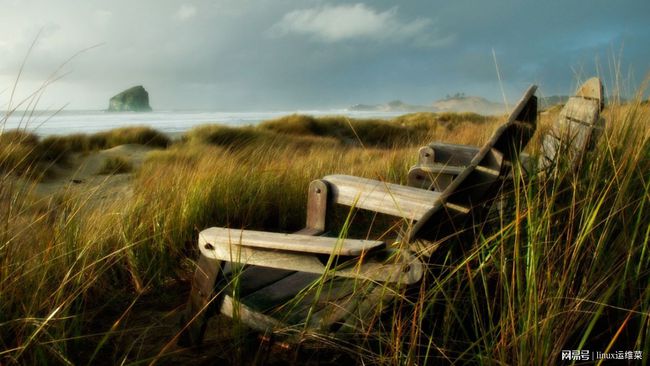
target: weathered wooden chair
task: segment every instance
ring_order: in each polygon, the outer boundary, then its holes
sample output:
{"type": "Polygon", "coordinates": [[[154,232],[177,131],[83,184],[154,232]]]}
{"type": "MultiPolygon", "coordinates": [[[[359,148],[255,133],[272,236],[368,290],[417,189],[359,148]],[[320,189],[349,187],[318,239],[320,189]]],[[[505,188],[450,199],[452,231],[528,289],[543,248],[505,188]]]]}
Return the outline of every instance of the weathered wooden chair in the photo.
{"type": "Polygon", "coordinates": [[[427,269],[433,248],[414,245],[421,239],[443,245],[451,241],[472,219],[473,212],[498,195],[504,171],[514,161],[536,130],[537,110],[536,86],[530,86],[505,123],[497,129],[487,143],[477,151],[455,179],[440,192],[351,176],[331,175],[312,182],[309,187],[306,227],[294,234],[286,234],[222,228],[210,228],[200,232],[198,245],[200,252],[187,310],[183,320],[185,327],[180,344],[196,344],[201,342],[211,309],[240,320],[252,328],[264,332],[291,329],[292,324],[321,333],[341,335],[362,325],[364,319],[382,303],[387,304],[400,288],[419,283],[427,269]],[[326,214],[333,204],[353,207],[396,217],[405,224],[396,243],[346,238],[345,224],[339,237],[319,237],[326,229],[326,214]]]}
{"type": "Polygon", "coordinates": [[[599,116],[604,107],[604,88],[599,78],[593,77],[579,87],[574,96],[569,98],[556,121],[542,140],[542,152],[539,162],[540,169],[548,171],[563,161],[567,162],[570,170],[575,170],[582,163],[584,155],[603,131],[605,127],[605,120],[599,116]],[[566,159],[559,159],[560,155],[566,159]]]}
{"type": "MultiPolygon", "coordinates": [[[[581,162],[583,157],[604,129],[605,120],[599,116],[604,106],[604,97],[603,86],[599,78],[595,77],[586,81],[579,87],[574,96],[569,98],[550,130],[544,136],[542,142],[542,149],[536,169],[529,155],[524,153],[520,154],[519,160],[523,175],[534,173],[535,169],[546,173],[555,168],[560,156],[564,156],[572,169],[576,169],[581,162]]],[[[409,186],[429,189],[442,192],[470,163],[481,148],[475,146],[435,142],[420,149],[418,159],[418,163],[409,170],[408,179],[409,186]]],[[[511,169],[505,169],[503,173],[508,174],[511,169]]]]}

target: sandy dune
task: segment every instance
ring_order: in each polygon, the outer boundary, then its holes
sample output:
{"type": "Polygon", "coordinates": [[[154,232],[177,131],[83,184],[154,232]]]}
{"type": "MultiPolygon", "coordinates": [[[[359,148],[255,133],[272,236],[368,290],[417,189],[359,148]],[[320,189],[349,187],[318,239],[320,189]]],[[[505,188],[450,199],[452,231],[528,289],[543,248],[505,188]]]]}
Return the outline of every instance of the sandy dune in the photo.
{"type": "Polygon", "coordinates": [[[36,193],[46,196],[59,193],[70,194],[86,194],[90,200],[112,200],[129,197],[133,193],[129,183],[135,171],[142,165],[148,153],[154,149],[147,146],[135,144],[127,144],[100,151],[82,154],[76,154],[72,156],[68,163],[53,166],[51,176],[38,183],[35,188],[36,193]],[[129,173],[101,175],[100,172],[107,159],[113,157],[122,157],[131,163],[133,167],[133,172],[129,173]]]}

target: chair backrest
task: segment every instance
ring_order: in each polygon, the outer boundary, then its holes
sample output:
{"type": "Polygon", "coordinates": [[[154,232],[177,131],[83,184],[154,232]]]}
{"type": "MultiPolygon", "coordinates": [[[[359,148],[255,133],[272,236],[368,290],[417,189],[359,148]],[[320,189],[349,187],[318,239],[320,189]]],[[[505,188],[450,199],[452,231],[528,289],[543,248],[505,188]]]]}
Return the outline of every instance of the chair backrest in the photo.
{"type": "Polygon", "coordinates": [[[600,118],[600,113],[604,107],[604,88],[599,78],[594,77],[582,84],[576,92],[575,96],[569,98],[556,120],[542,141],[542,152],[539,163],[540,170],[546,170],[556,167],[560,157],[565,158],[570,168],[575,169],[579,166],[586,151],[591,147],[592,143],[604,129],[604,119],[600,118]]]}
{"type": "Polygon", "coordinates": [[[453,235],[465,226],[465,221],[471,218],[476,210],[482,209],[483,204],[494,199],[499,194],[504,176],[504,170],[508,169],[528,143],[535,131],[537,119],[537,99],[534,95],[537,87],[533,85],[529,87],[515,107],[506,122],[497,129],[485,145],[479,150],[470,163],[444,191],[431,209],[416,223],[412,226],[406,236],[408,243],[420,238],[427,239],[441,239],[453,235]]]}

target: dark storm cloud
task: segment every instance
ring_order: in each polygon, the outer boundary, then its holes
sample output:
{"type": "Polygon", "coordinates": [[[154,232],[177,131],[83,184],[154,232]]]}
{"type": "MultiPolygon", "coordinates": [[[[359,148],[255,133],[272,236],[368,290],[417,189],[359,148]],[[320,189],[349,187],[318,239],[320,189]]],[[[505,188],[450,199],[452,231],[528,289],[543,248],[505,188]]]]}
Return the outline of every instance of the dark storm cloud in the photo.
{"type": "Polygon", "coordinates": [[[428,103],[447,94],[460,91],[499,100],[500,94],[493,56],[494,51],[508,97],[513,100],[528,82],[540,83],[544,94],[567,94],[579,79],[600,71],[609,82],[611,58],[615,56],[625,74],[633,69],[632,87],[638,84],[650,67],[650,52],[647,46],[650,29],[645,23],[650,6],[646,0],[614,2],[593,0],[532,2],[497,0],[488,2],[460,1],[362,2],[281,0],[238,1],[91,1],[1,0],[3,11],[0,16],[0,101],[7,97],[6,86],[15,78],[20,62],[39,29],[41,34],[28,62],[21,86],[25,90],[38,84],[71,55],[91,45],[102,44],[76,57],[63,71],[72,71],[45,94],[49,104],[71,102],[71,108],[103,108],[110,95],[133,84],[143,84],[151,91],[154,108],[268,109],[341,107],[360,102],[382,102],[397,98],[416,103],[428,103]]]}

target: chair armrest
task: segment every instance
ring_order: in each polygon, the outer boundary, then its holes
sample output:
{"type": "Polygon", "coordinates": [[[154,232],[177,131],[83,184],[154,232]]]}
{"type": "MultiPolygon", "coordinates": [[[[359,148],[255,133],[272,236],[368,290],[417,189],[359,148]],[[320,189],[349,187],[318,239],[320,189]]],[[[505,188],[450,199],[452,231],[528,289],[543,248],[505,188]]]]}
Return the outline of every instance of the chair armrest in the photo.
{"type": "Polygon", "coordinates": [[[460,166],[466,166],[470,164],[475,155],[479,152],[480,148],[475,146],[468,145],[454,144],[438,142],[435,142],[420,149],[418,165],[427,165],[437,163],[445,165],[460,166]]]}
{"type": "Polygon", "coordinates": [[[417,257],[403,250],[385,249],[385,242],[305,236],[307,235],[284,234],[220,228],[209,228],[199,234],[199,248],[203,256],[216,260],[273,268],[377,281],[410,284],[419,281],[423,274],[423,266],[417,257]],[[360,253],[356,256],[340,258],[326,265],[318,258],[318,254],[335,255],[346,255],[350,253],[360,253]],[[318,242],[324,240],[310,248],[310,242],[318,242]],[[367,259],[364,253],[372,250],[367,259]],[[285,236],[294,237],[285,241],[285,236]],[[323,250],[327,245],[328,251],[323,250]],[[340,253],[339,248],[345,253],[340,253]]]}
{"type": "Polygon", "coordinates": [[[360,208],[417,221],[427,212],[431,209],[438,200],[440,193],[423,189],[388,183],[380,181],[345,175],[330,175],[322,178],[329,184],[334,203],[360,208]]]}
{"type": "Polygon", "coordinates": [[[381,241],[348,239],[343,239],[296,234],[289,234],[269,232],[212,227],[202,231],[199,236],[199,245],[226,246],[234,245],[239,246],[252,247],[269,250],[287,251],[328,255],[333,254],[345,256],[358,256],[368,251],[385,247],[385,242],[381,241]]]}
{"type": "Polygon", "coordinates": [[[416,165],[410,169],[417,169],[423,173],[434,175],[442,174],[451,175],[459,175],[462,171],[466,169],[466,166],[459,166],[442,164],[438,163],[428,164],[416,165]]]}

